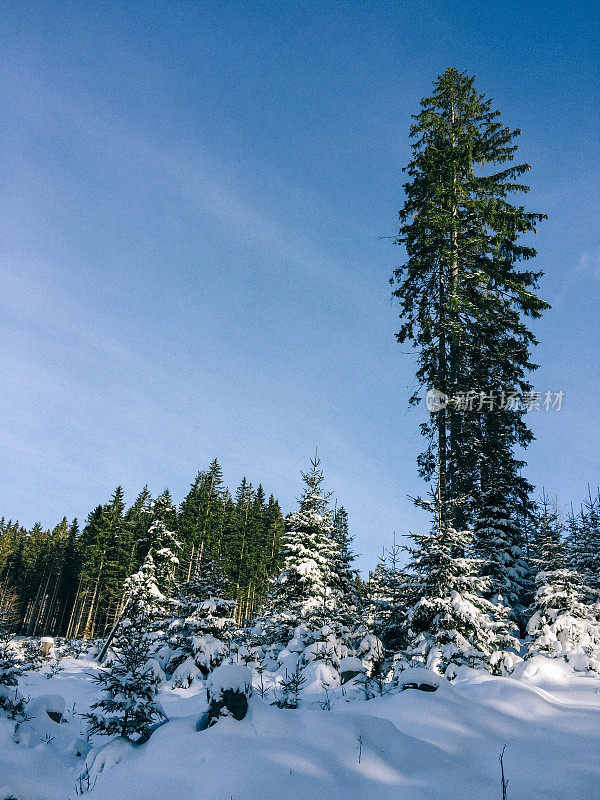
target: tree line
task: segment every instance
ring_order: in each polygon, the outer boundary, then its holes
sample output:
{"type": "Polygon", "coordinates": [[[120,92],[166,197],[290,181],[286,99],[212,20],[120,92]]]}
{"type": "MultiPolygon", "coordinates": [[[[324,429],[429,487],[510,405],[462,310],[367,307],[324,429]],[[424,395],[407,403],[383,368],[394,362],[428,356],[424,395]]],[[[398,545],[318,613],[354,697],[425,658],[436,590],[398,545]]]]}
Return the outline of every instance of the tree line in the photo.
{"type": "Polygon", "coordinates": [[[38,522],[29,531],[17,522],[0,519],[0,605],[12,607],[21,632],[29,635],[52,634],[70,637],[93,637],[105,635],[115,622],[123,601],[123,589],[126,579],[137,570],[150,550],[156,548],[157,522],[163,523],[177,543],[173,579],[176,583],[189,581],[202,559],[214,558],[219,561],[228,580],[230,599],[234,600],[239,618],[250,616],[259,606],[280,563],[280,542],[285,526],[279,503],[271,493],[268,499],[261,484],[255,487],[244,477],[233,496],[224,485],[221,467],[215,458],[206,471],[199,472],[179,508],[175,508],[168,490],[153,500],[146,486],[128,509],[125,505],[122,486],[118,486],[109,501],[91,511],[81,531],[77,519],[70,522],[65,518],[51,530],[44,529],[38,522]]]}

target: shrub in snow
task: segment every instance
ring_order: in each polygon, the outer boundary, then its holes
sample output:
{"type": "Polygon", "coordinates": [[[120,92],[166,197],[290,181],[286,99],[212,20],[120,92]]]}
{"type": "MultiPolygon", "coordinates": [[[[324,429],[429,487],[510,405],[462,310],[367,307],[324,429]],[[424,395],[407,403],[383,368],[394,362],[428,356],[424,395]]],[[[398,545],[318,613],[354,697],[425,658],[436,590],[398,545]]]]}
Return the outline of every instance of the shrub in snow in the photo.
{"type": "Polygon", "coordinates": [[[63,721],[65,713],[65,701],[63,697],[59,695],[40,695],[30,702],[28,706],[28,717],[35,718],[43,718],[45,715],[58,724],[63,721]]]}
{"type": "Polygon", "coordinates": [[[528,625],[530,640],[528,644],[528,657],[541,654],[551,657],[564,657],[577,669],[590,669],[600,672],[600,609],[598,605],[587,604],[585,600],[591,598],[591,590],[583,586],[579,575],[571,570],[561,569],[548,572],[540,572],[536,577],[537,588],[533,608],[533,614],[528,625]]]}
{"type": "Polygon", "coordinates": [[[43,651],[39,640],[35,639],[27,639],[22,642],[21,648],[23,654],[24,668],[31,671],[39,670],[44,664],[48,660],[43,651]]]}
{"type": "Polygon", "coordinates": [[[136,743],[146,741],[157,721],[165,720],[166,716],[155,700],[156,682],[152,667],[149,663],[150,647],[146,634],[147,619],[141,607],[134,603],[129,606],[129,617],[121,622],[112,644],[112,657],[108,666],[96,675],[93,680],[103,689],[103,696],[91,706],[92,711],[82,716],[88,721],[88,734],[117,735],[136,743]]]}
{"type": "Polygon", "coordinates": [[[353,653],[363,664],[370,675],[380,671],[383,665],[385,659],[384,654],[384,648],[383,644],[379,638],[373,634],[368,632],[364,627],[359,627],[354,635],[354,642],[353,653]]]}
{"type": "Polygon", "coordinates": [[[227,664],[219,667],[212,672],[207,681],[207,688],[210,705],[208,717],[208,725],[214,725],[219,717],[231,716],[237,720],[243,719],[246,715],[248,707],[248,700],[252,694],[252,673],[246,666],[227,664]]]}
{"type": "Polygon", "coordinates": [[[338,670],[331,665],[323,661],[318,660],[310,663],[301,672],[302,681],[301,685],[304,691],[312,695],[321,693],[325,688],[330,689],[340,685],[340,676],[338,670]]]}

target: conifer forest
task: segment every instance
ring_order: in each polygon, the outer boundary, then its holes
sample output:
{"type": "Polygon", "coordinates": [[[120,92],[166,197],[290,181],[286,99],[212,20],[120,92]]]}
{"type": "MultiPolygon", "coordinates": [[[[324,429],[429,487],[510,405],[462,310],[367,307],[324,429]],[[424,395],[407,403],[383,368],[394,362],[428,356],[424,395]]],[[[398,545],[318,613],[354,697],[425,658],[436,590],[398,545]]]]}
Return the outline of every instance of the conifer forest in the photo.
{"type": "MultiPolygon", "coordinates": [[[[315,363],[326,329],[337,347],[352,347],[371,323],[344,304],[362,291],[332,280],[336,309],[323,330],[318,327],[324,295],[315,289],[303,308],[259,318],[261,305],[298,289],[253,261],[255,295],[238,304],[245,284],[182,286],[166,240],[132,237],[133,245],[162,264],[159,314],[145,309],[150,289],[122,240],[112,253],[123,274],[97,277],[107,298],[118,287],[114,308],[129,308],[142,337],[168,337],[182,325],[173,370],[158,348],[141,367],[151,387],[169,374],[164,421],[139,437],[138,452],[156,453],[165,488],[180,465],[160,443],[181,433],[168,414],[187,407],[175,381],[194,375],[194,349],[202,354],[202,380],[211,399],[204,418],[189,418],[180,445],[201,430],[203,459],[182,495],[156,486],[156,459],[145,486],[132,486],[133,459],[122,444],[152,404],[123,383],[114,400],[133,412],[109,420],[98,400],[75,383],[35,406],[42,420],[48,403],[91,403],[104,441],[103,462],[115,488],[78,518],[74,485],[20,452],[42,490],[34,513],[66,502],[56,519],[21,524],[9,491],[0,507],[0,800],[71,800],[77,796],[142,800],[351,800],[355,798],[430,800],[593,800],[600,795],[600,481],[587,452],[569,456],[569,443],[597,436],[596,425],[567,409],[577,392],[542,383],[560,317],[597,350],[598,320],[585,315],[597,289],[592,249],[584,253],[574,274],[589,276],[589,297],[581,299],[579,325],[547,266],[553,190],[536,187],[550,161],[518,119],[531,120],[534,111],[509,99],[520,91],[480,53],[486,69],[445,66],[397,90],[414,100],[393,131],[405,154],[393,172],[397,202],[385,211],[395,223],[391,237],[368,233],[387,274],[366,279],[379,306],[368,313],[388,318],[395,362],[385,367],[407,376],[385,428],[397,441],[396,457],[415,477],[401,499],[412,507],[409,521],[398,515],[395,531],[382,529],[383,487],[367,486],[383,436],[375,426],[382,407],[360,401],[370,376],[341,377],[348,361],[325,365],[326,385],[315,363]],[[280,370],[292,389],[274,383],[252,340],[254,328],[284,337],[286,325],[307,337],[282,348],[280,370]],[[342,479],[352,402],[370,425],[354,492],[342,479]],[[306,423],[301,457],[270,437],[269,403],[284,406],[285,431],[306,423]],[[236,356],[231,363],[204,338],[213,322],[236,356]],[[246,413],[253,380],[261,384],[265,419],[246,413]],[[266,438],[257,467],[239,430],[266,438]],[[232,451],[246,465],[236,488],[226,481],[232,451]],[[333,423],[317,395],[331,385],[339,414],[333,423]],[[333,431],[321,446],[317,417],[333,431]],[[234,375],[240,364],[250,364],[252,380],[234,375]],[[231,394],[216,390],[230,368],[231,394]],[[554,446],[557,464],[535,456],[554,446]],[[578,487],[567,473],[579,456],[578,487]],[[212,407],[228,419],[219,433],[212,407]],[[190,314],[198,337],[184,332],[190,314]]],[[[115,30],[102,24],[87,57],[91,64],[115,34],[123,37],[135,65],[147,62],[139,30],[176,32],[180,54],[170,45],[154,54],[182,82],[174,119],[195,101],[219,115],[244,86],[255,103],[253,125],[289,124],[282,110],[292,99],[280,82],[284,61],[242,72],[229,50],[217,49],[222,25],[248,62],[265,63],[262,42],[278,42],[297,12],[254,8],[261,26],[251,49],[239,10],[160,3],[161,15],[133,3],[141,29],[123,27],[119,9],[115,30]],[[206,84],[225,93],[204,96],[191,53],[201,53],[206,84]],[[225,57],[227,84],[218,83],[225,57]]],[[[223,173],[223,183],[157,148],[147,174],[136,173],[128,192],[175,175],[185,201],[162,197],[170,237],[199,192],[215,226],[194,258],[207,265],[217,241],[240,225],[237,247],[252,241],[281,253],[288,247],[272,223],[234,197],[234,181],[223,173]]],[[[432,9],[392,9],[377,1],[370,14],[349,4],[349,19],[319,8],[317,42],[337,42],[329,67],[345,64],[337,88],[372,74],[373,62],[358,55],[363,44],[389,52],[382,21],[413,23],[432,9]],[[344,47],[357,48],[352,63],[344,47]]],[[[93,136],[98,154],[109,140],[114,152],[89,161],[92,172],[118,150],[123,172],[149,156],[126,125],[112,131],[107,114],[93,136]]],[[[158,68],[127,79],[154,98],[150,116],[158,126],[168,78],[158,68]]],[[[343,142],[330,156],[340,193],[356,179],[343,142]]],[[[73,153],[79,153],[103,111],[88,105],[73,153]]],[[[78,10],[75,32],[47,32],[57,59],[61,37],[81,36],[80,25],[101,13],[78,10]]],[[[322,89],[299,71],[289,90],[320,100],[322,89]]],[[[103,343],[108,361],[130,356],[114,322],[114,338],[103,343]]],[[[119,168],[100,181],[97,198],[123,191],[119,168]]],[[[131,88],[105,65],[115,108],[131,88]]],[[[257,137],[255,168],[277,185],[275,173],[257,137]]],[[[462,56],[477,49],[474,41],[449,44],[439,30],[433,42],[462,56]]],[[[220,140],[247,134],[232,118],[219,129],[220,140]]],[[[315,196],[287,186],[288,201],[312,206],[315,196]]],[[[130,194],[124,219],[152,213],[130,194]]],[[[312,129],[312,142],[336,129],[330,117],[312,129]]],[[[349,126],[362,126],[358,105],[343,112],[349,126]]],[[[328,268],[325,257],[305,272],[321,279],[328,268]]],[[[389,137],[385,122],[373,123],[369,138],[389,137]]],[[[292,124],[280,152],[296,153],[292,124]]],[[[46,117],[42,126],[60,140],[65,131],[46,117]]],[[[297,124],[315,126],[310,101],[297,124]]],[[[3,470],[7,490],[19,480],[17,471],[3,470]]],[[[70,415],[74,439],[89,435],[70,415]]],[[[99,463],[91,452],[89,464],[76,467],[84,476],[99,463]]],[[[78,48],[77,70],[93,79],[78,48]]],[[[481,31],[484,44],[497,40],[492,26],[481,31]]],[[[170,120],[152,135],[173,136],[170,120]]],[[[354,215],[358,201],[348,195],[346,213],[354,215]]],[[[104,228],[124,224],[115,211],[104,228]]],[[[385,351],[369,346],[369,364],[385,351]]],[[[67,116],[82,112],[74,95],[67,116]]],[[[306,257],[298,243],[289,262],[306,257]]],[[[516,55],[511,68],[525,81],[516,55]]],[[[72,281],[73,299],[86,288],[72,281]]],[[[456,28],[447,8],[440,17],[456,28]]],[[[97,346],[92,327],[84,335],[97,346]]]]}

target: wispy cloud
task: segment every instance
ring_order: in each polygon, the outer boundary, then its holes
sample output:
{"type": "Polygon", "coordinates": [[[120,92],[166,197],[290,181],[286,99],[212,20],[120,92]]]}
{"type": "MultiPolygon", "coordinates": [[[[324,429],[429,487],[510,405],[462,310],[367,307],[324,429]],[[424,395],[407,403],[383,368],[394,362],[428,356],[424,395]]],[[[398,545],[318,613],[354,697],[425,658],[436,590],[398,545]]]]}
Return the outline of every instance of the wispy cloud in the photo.
{"type": "Polygon", "coordinates": [[[593,277],[600,280],[600,246],[599,246],[591,250],[583,252],[576,266],[576,271],[593,277]]]}
{"type": "MultiPolygon", "coordinates": [[[[76,97],[58,93],[47,85],[34,85],[21,86],[15,103],[25,103],[24,97],[36,97],[35,115],[31,121],[46,137],[50,132],[64,140],[69,140],[74,151],[91,154],[102,162],[115,165],[118,174],[129,172],[137,184],[147,178],[149,187],[160,185],[198,213],[209,216],[235,240],[253,243],[265,253],[282,261],[314,280],[322,290],[338,293],[341,284],[354,278],[351,271],[343,264],[323,253],[321,248],[291,224],[284,224],[268,206],[277,204],[277,197],[266,197],[263,191],[247,179],[243,162],[235,168],[202,146],[202,132],[198,131],[198,140],[184,146],[176,143],[177,137],[172,140],[159,139],[130,117],[119,117],[109,108],[88,96],[76,97]]],[[[15,92],[14,87],[6,87],[8,92],[15,92]]]]}

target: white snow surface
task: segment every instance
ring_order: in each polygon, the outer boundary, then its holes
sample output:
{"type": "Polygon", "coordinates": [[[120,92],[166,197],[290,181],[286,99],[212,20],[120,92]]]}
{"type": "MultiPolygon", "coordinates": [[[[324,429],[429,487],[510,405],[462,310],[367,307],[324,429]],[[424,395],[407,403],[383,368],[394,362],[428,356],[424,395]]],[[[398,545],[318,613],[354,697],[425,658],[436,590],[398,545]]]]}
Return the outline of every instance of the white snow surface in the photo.
{"type": "Polygon", "coordinates": [[[31,719],[17,728],[11,720],[0,716],[0,800],[75,800],[77,779],[87,763],[93,788],[84,794],[92,800],[270,800],[337,800],[486,800],[500,797],[498,755],[504,746],[509,800],[593,800],[600,797],[600,678],[592,673],[577,672],[563,659],[537,656],[519,665],[511,677],[495,677],[462,667],[454,681],[440,680],[438,691],[396,690],[368,702],[337,687],[332,693],[331,711],[319,706],[320,695],[304,692],[301,709],[281,710],[254,692],[245,720],[223,718],[208,730],[196,731],[196,721],[207,710],[206,685],[198,679],[187,689],[164,687],[157,696],[170,719],[144,744],[136,747],[123,740],[96,737],[86,745],[81,716],[99,692],[90,677],[98,665],[86,656],[62,661],[63,670],[47,680],[48,666],[22,676],[19,689],[30,698],[31,719]],[[60,711],[65,721],[57,724],[46,711],[60,711]]]}

